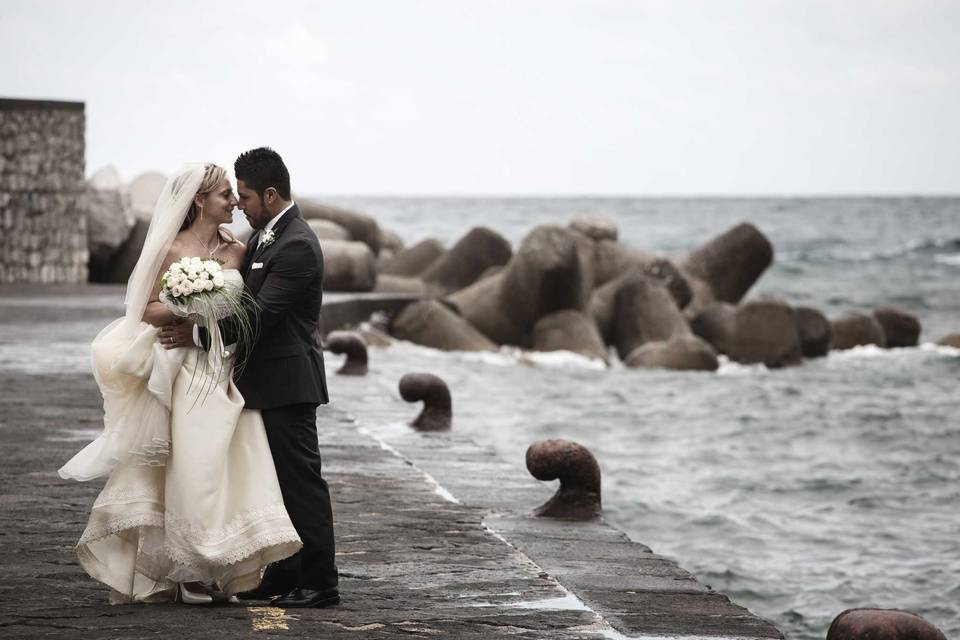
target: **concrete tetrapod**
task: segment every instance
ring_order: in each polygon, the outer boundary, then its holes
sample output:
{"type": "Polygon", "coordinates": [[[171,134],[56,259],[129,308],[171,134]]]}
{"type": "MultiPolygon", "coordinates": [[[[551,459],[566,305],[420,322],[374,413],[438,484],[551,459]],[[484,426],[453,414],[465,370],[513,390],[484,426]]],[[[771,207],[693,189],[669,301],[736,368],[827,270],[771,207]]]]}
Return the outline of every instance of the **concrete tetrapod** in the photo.
{"type": "Polygon", "coordinates": [[[734,361],[745,364],[762,363],[770,369],[799,364],[803,360],[794,310],[786,301],[770,298],[749,301],[738,307],[734,315],[733,332],[726,345],[727,355],[734,361]]]}
{"type": "Polygon", "coordinates": [[[676,337],[668,341],[657,341],[645,343],[635,349],[625,358],[624,363],[628,368],[655,368],[677,370],[704,371],[716,371],[719,367],[719,363],[716,353],[709,343],[699,337],[691,336],[676,337]]]}
{"type": "Polygon", "coordinates": [[[541,225],[536,227],[525,237],[517,251],[504,270],[496,301],[493,301],[520,333],[529,334],[537,320],[550,313],[564,309],[585,309],[588,301],[591,283],[587,282],[588,274],[584,273],[576,232],[556,225],[541,225]]]}
{"type": "Polygon", "coordinates": [[[590,451],[578,443],[561,439],[551,439],[535,442],[529,446],[526,453],[526,465],[529,472],[537,479],[543,481],[560,480],[560,486],[555,495],[542,505],[534,510],[534,515],[541,517],[580,519],[591,519],[599,516],[602,509],[601,498],[601,472],[598,462],[590,451]]]}
{"type": "Polygon", "coordinates": [[[416,277],[401,276],[379,273],[377,276],[376,284],[373,290],[376,293],[397,293],[424,296],[428,294],[428,289],[422,280],[416,277]]]}
{"type": "Polygon", "coordinates": [[[609,282],[621,276],[634,268],[642,268],[656,258],[651,254],[622,244],[616,241],[607,239],[600,239],[595,242],[595,286],[599,286],[609,282]]]}
{"type": "Polygon", "coordinates": [[[595,242],[593,269],[595,291],[621,278],[633,270],[639,270],[649,276],[662,281],[676,301],[681,310],[689,303],[693,295],[691,286],[679,268],[669,259],[640,251],[609,240],[595,242]]]}
{"type": "Polygon", "coordinates": [[[541,225],[536,227],[525,237],[517,251],[502,270],[451,294],[447,299],[470,324],[496,343],[517,345],[528,349],[532,344],[533,327],[542,316],[565,309],[584,310],[588,301],[593,275],[593,241],[582,234],[556,225],[541,225]]]}
{"type": "Polygon", "coordinates": [[[342,291],[365,292],[372,291],[376,285],[377,277],[375,255],[365,243],[349,241],[326,240],[321,243],[324,263],[324,289],[330,291],[342,291]]]}
{"type": "Polygon", "coordinates": [[[630,267],[627,272],[594,289],[591,294],[587,310],[588,314],[592,317],[606,344],[614,344],[614,329],[617,312],[617,298],[623,283],[634,277],[649,277],[665,286],[679,308],[689,300],[691,294],[686,281],[679,273],[674,265],[665,259],[656,258],[645,265],[630,267]],[[665,278],[660,276],[671,273],[676,273],[679,279],[672,279],[669,275],[665,278]]]}
{"type": "Polygon", "coordinates": [[[323,245],[325,240],[351,241],[351,236],[350,231],[338,224],[329,220],[321,219],[310,219],[306,221],[308,225],[323,245]]]}
{"type": "Polygon", "coordinates": [[[138,175],[127,185],[123,189],[128,196],[132,212],[136,220],[148,222],[151,220],[154,208],[160,196],[167,181],[167,177],[163,174],[155,171],[148,171],[138,175]]]}
{"type": "Polygon", "coordinates": [[[391,251],[395,254],[400,251],[405,247],[405,243],[399,233],[391,229],[380,227],[379,230],[379,241],[381,252],[385,250],[391,251]]]}
{"type": "MultiPolygon", "coordinates": [[[[132,228],[132,214],[128,209],[125,199],[119,190],[87,189],[85,194],[88,210],[88,219],[89,281],[94,282],[107,282],[112,259],[124,244],[132,228]]],[[[126,282],[125,278],[119,282],[126,282]]]]}
{"type": "Polygon", "coordinates": [[[874,317],[859,313],[852,313],[831,321],[832,342],[830,347],[834,350],[844,350],[863,345],[876,345],[882,347],[886,346],[886,341],[883,329],[874,317]]]}
{"type": "Polygon", "coordinates": [[[950,333],[945,336],[939,340],[937,344],[942,346],[946,346],[955,348],[960,349],[960,333],[950,333]]]}
{"type": "Polygon", "coordinates": [[[391,332],[395,337],[428,347],[452,351],[497,351],[497,346],[464,319],[436,300],[426,300],[408,304],[391,322],[391,332]]]}
{"type": "Polygon", "coordinates": [[[492,266],[501,266],[507,264],[512,255],[511,245],[502,235],[486,227],[474,227],[448,251],[439,256],[420,276],[425,282],[435,284],[446,293],[462,289],[477,281],[485,270],[492,266]]]}
{"type": "Polygon", "coordinates": [[[297,197],[297,204],[304,218],[308,220],[313,219],[329,220],[348,230],[352,241],[365,243],[375,256],[379,253],[381,237],[379,225],[375,219],[368,215],[324,204],[304,198],[297,197]]]}
{"type": "Polygon", "coordinates": [[[569,224],[570,228],[596,241],[603,240],[617,241],[618,237],[618,226],[616,221],[613,217],[602,214],[581,214],[573,217],[569,224]]]}
{"type": "MultiPolygon", "coordinates": [[[[737,304],[772,262],[774,253],[772,244],[756,227],[748,223],[741,223],[714,238],[688,255],[681,268],[691,276],[705,283],[716,300],[737,304]]],[[[696,284],[691,282],[695,293],[695,302],[702,303],[703,292],[698,297],[696,284]]]]}
{"type": "Polygon", "coordinates": [[[488,277],[482,278],[469,286],[448,296],[445,300],[456,308],[461,317],[492,341],[498,344],[509,344],[524,347],[531,347],[531,336],[521,331],[510,321],[497,301],[504,275],[501,271],[488,277]]]}
{"type": "Polygon", "coordinates": [[[795,312],[797,331],[803,357],[812,358],[826,356],[830,348],[832,340],[832,327],[825,315],[816,309],[808,307],[796,307],[795,312]]]}
{"type": "Polygon", "coordinates": [[[883,331],[887,348],[904,347],[912,347],[917,346],[922,328],[917,317],[901,309],[890,306],[885,306],[876,309],[873,315],[883,331]]]}
{"type": "Polygon", "coordinates": [[[613,341],[621,360],[626,360],[629,354],[644,343],[656,341],[667,341],[675,337],[684,337],[692,335],[687,322],[674,300],[662,283],[635,271],[630,274],[622,283],[617,292],[612,332],[613,341]]]}
{"type": "Polygon", "coordinates": [[[416,419],[411,422],[412,426],[421,431],[433,431],[450,430],[452,422],[452,401],[448,386],[440,377],[427,373],[408,373],[401,378],[398,386],[401,397],[408,402],[417,402],[422,401],[424,405],[423,409],[416,419]]]}
{"type": "Polygon", "coordinates": [[[430,265],[444,254],[445,250],[439,240],[432,238],[422,240],[410,247],[398,251],[394,257],[383,264],[380,269],[382,273],[400,276],[417,276],[424,272],[430,265]]]}
{"type": "Polygon", "coordinates": [[[88,178],[87,183],[91,188],[99,190],[120,190],[123,186],[123,182],[115,166],[111,165],[105,165],[95,172],[88,178]]]}
{"type": "Polygon", "coordinates": [[[727,354],[729,350],[729,344],[734,332],[735,317],[737,309],[735,305],[722,302],[714,302],[696,313],[690,320],[690,326],[693,333],[706,341],[720,354],[727,354]]]}
{"type": "Polygon", "coordinates": [[[859,608],[844,610],[832,621],[825,640],[946,640],[946,636],[936,627],[922,617],[911,612],[895,609],[859,608]]]}
{"type": "Polygon", "coordinates": [[[141,254],[150,224],[148,220],[137,219],[126,240],[112,257],[104,282],[118,283],[127,282],[141,254]]]}
{"type": "Polygon", "coordinates": [[[536,324],[533,331],[533,349],[537,351],[553,351],[564,350],[607,362],[607,349],[593,321],[584,313],[577,310],[567,309],[543,316],[536,324]]]}
{"type": "Polygon", "coordinates": [[[337,375],[346,375],[363,376],[368,372],[368,356],[366,340],[358,333],[347,331],[333,331],[326,338],[326,348],[334,354],[346,354],[346,359],[342,367],[337,371],[337,375]]]}

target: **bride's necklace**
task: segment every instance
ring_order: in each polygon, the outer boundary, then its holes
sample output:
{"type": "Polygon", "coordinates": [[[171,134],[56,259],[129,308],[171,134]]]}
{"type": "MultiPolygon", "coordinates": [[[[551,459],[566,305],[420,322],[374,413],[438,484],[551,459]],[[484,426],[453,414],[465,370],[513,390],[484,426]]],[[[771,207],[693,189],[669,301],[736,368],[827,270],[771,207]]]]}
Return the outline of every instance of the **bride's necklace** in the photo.
{"type": "Polygon", "coordinates": [[[223,244],[219,237],[219,231],[217,234],[217,243],[216,247],[211,251],[208,243],[204,242],[196,232],[190,226],[189,229],[196,238],[208,253],[209,257],[213,259],[216,252],[220,249],[223,244]]]}

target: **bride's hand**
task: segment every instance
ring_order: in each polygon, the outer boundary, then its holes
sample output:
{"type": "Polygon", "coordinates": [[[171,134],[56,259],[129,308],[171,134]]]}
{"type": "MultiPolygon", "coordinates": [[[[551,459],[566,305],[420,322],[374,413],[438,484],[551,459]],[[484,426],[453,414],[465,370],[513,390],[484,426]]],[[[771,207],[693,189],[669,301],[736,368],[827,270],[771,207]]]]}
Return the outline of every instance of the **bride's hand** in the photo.
{"type": "Polygon", "coordinates": [[[193,339],[193,334],[194,322],[184,319],[178,319],[171,323],[161,326],[158,333],[159,340],[162,347],[167,350],[187,346],[195,346],[193,339]]]}

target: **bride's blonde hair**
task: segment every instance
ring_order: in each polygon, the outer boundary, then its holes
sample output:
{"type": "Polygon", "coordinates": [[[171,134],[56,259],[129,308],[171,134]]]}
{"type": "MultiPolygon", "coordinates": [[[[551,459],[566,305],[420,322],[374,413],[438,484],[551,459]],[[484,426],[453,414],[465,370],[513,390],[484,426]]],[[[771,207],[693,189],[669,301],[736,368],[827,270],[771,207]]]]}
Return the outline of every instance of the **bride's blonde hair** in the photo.
{"type": "Polygon", "coordinates": [[[205,196],[213,192],[223,179],[227,177],[227,173],[224,168],[212,163],[206,163],[204,176],[181,226],[180,231],[184,231],[193,223],[200,211],[196,204],[195,200],[196,196],[205,196]]]}

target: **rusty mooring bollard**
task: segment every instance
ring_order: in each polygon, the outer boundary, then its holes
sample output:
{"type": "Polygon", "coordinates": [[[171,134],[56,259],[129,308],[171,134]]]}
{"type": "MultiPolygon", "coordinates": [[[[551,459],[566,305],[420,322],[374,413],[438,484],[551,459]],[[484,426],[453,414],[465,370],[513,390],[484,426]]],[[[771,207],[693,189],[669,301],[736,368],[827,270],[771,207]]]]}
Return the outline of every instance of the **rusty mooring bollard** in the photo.
{"type": "Polygon", "coordinates": [[[368,356],[366,343],[360,334],[347,331],[333,331],[327,337],[326,348],[334,354],[346,354],[347,358],[337,375],[348,375],[363,376],[368,372],[368,356]]]}
{"type": "Polygon", "coordinates": [[[598,462],[590,451],[578,443],[561,439],[551,439],[532,443],[526,453],[526,464],[530,473],[539,480],[548,481],[560,479],[560,487],[552,498],[534,510],[534,515],[544,517],[579,519],[589,519],[597,517],[602,510],[601,499],[601,474],[598,462]]]}
{"type": "Polygon", "coordinates": [[[452,420],[452,401],[448,386],[440,377],[427,373],[407,373],[399,380],[399,391],[402,398],[408,402],[414,402],[423,401],[424,407],[420,414],[411,424],[417,429],[423,431],[438,431],[450,429],[452,420]]]}
{"type": "Polygon", "coordinates": [[[906,611],[895,609],[858,608],[845,610],[834,619],[827,633],[827,640],[946,640],[946,636],[936,627],[919,615],[906,611]]]}

